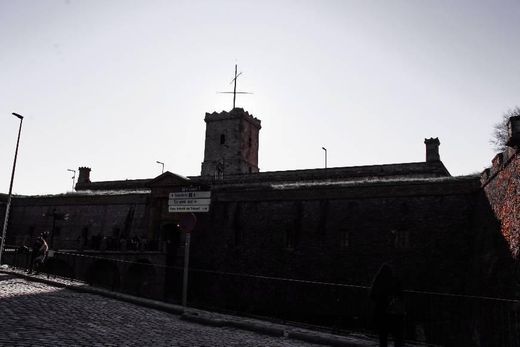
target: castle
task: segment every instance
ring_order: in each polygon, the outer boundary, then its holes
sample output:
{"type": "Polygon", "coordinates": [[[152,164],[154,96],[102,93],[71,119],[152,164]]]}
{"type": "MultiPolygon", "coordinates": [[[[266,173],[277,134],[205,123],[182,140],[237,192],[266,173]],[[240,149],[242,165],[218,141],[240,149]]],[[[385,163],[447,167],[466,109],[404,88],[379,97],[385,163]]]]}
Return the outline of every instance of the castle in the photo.
{"type": "MultiPolygon", "coordinates": [[[[211,191],[210,212],[197,214],[198,221],[192,233],[190,303],[310,322],[322,322],[353,328],[366,328],[369,321],[365,289],[382,263],[391,262],[398,271],[406,289],[411,291],[507,297],[517,297],[520,245],[520,117],[510,118],[508,148],[493,159],[492,166],[480,175],[452,177],[442,162],[439,151],[440,141],[436,138],[425,139],[425,162],[270,172],[260,172],[258,164],[260,121],[241,108],[235,108],[229,112],[207,113],[204,157],[200,176],[183,177],[167,171],[155,178],[117,181],[91,181],[91,168],[81,167],[75,193],[46,196],[18,196],[14,197],[6,244],[20,246],[41,232],[47,231],[56,256],[51,260],[54,272],[86,279],[91,282],[136,294],[173,301],[179,300],[185,234],[178,227],[183,214],[168,212],[169,193],[191,190],[211,191]]],[[[409,300],[418,306],[409,313],[417,324],[425,324],[420,315],[424,301],[410,294],[409,300]]]]}

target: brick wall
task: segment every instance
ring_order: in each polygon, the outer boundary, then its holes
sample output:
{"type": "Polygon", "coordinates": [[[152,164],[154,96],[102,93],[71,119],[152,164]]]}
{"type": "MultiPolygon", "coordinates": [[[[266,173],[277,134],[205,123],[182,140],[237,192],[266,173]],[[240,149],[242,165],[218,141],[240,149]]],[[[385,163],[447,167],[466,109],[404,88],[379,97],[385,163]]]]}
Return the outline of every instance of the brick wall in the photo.
{"type": "Polygon", "coordinates": [[[493,166],[485,171],[482,176],[483,186],[487,197],[496,217],[500,223],[501,234],[507,242],[510,251],[514,259],[518,260],[520,256],[520,151],[509,148],[506,152],[498,154],[493,161],[493,166]]]}

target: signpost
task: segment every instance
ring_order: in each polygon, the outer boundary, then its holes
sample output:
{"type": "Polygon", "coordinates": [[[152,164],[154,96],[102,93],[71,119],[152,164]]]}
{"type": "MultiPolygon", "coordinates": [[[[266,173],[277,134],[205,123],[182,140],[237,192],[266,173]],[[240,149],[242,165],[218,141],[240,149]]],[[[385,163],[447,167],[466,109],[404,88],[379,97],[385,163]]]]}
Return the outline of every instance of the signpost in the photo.
{"type": "Polygon", "coordinates": [[[208,212],[210,204],[211,198],[211,191],[187,191],[185,192],[175,192],[169,194],[169,212],[186,212],[184,213],[193,212],[208,212]]]}
{"type": "Polygon", "coordinates": [[[182,303],[184,310],[187,306],[187,292],[188,278],[189,258],[190,242],[191,236],[191,232],[196,224],[196,216],[192,213],[183,215],[181,219],[179,225],[180,229],[186,233],[185,238],[185,246],[184,265],[183,280],[182,303]]]}
{"type": "Polygon", "coordinates": [[[192,191],[174,192],[169,194],[168,209],[170,213],[182,213],[182,216],[179,222],[179,228],[185,232],[185,244],[184,265],[183,280],[182,303],[185,310],[187,306],[188,271],[189,267],[189,257],[191,233],[195,227],[197,219],[194,212],[208,212],[210,207],[211,193],[210,191],[200,191],[192,191]]]}

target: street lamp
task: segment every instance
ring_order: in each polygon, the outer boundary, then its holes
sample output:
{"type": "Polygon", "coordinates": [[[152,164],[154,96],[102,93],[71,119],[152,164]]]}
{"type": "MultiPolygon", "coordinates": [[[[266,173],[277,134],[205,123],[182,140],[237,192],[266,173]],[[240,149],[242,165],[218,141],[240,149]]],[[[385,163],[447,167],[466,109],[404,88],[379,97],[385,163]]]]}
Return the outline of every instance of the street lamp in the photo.
{"type": "Polygon", "coordinates": [[[327,168],[327,149],[324,147],[321,148],[324,150],[325,158],[325,168],[327,168]]]}
{"type": "Polygon", "coordinates": [[[68,169],[67,170],[67,171],[72,172],[73,172],[72,181],[72,191],[74,191],[75,183],[75,178],[76,170],[68,169]]]}
{"type": "Polygon", "coordinates": [[[162,165],[162,173],[164,173],[164,163],[159,161],[157,161],[155,162],[162,165]]]}
{"type": "Polygon", "coordinates": [[[13,184],[16,165],[19,143],[23,120],[23,116],[16,113],[11,113],[20,120],[20,122],[18,134],[14,159],[9,189],[7,202],[6,206],[5,215],[2,233],[2,237],[0,247],[0,266],[2,263],[2,257],[5,244],[6,232],[8,221],[10,209],[12,194],[12,190],[13,184]]]}

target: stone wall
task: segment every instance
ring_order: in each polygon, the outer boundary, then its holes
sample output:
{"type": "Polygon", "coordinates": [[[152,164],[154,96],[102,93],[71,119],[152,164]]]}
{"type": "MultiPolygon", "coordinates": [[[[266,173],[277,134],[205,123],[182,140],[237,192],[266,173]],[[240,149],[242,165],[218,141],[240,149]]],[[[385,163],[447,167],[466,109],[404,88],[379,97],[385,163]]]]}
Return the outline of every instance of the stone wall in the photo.
{"type": "Polygon", "coordinates": [[[520,150],[509,147],[505,152],[497,155],[493,160],[493,164],[491,168],[484,171],[482,175],[482,181],[486,196],[500,224],[501,234],[507,242],[511,254],[515,260],[519,260],[520,254],[520,150]]]}
{"type": "Polygon", "coordinates": [[[479,177],[417,181],[314,188],[278,189],[214,189],[211,212],[200,220],[198,230],[193,235],[193,265],[217,270],[331,282],[368,285],[382,262],[392,261],[399,267],[408,289],[442,290],[462,292],[466,291],[467,265],[471,264],[475,201],[479,193],[479,177]]]}
{"type": "MultiPolygon", "coordinates": [[[[209,214],[200,214],[197,227],[192,234],[191,255],[190,299],[193,305],[211,306],[248,313],[353,329],[366,330],[372,326],[368,288],[379,267],[385,262],[391,262],[397,270],[405,290],[476,295],[481,291],[478,259],[489,235],[499,234],[490,217],[486,228],[478,230],[485,216],[492,217],[489,206],[484,205],[478,176],[348,184],[333,184],[321,186],[259,186],[255,185],[215,186],[212,191],[212,204],[209,214]]],[[[461,317],[448,317],[447,309],[456,307],[441,297],[407,294],[408,323],[411,328],[429,321],[428,315],[445,317],[438,326],[423,328],[432,335],[454,334],[458,327],[453,325],[461,317]]],[[[406,336],[414,337],[414,331],[409,331],[406,336]]],[[[491,278],[486,284],[494,285],[491,278]]]]}
{"type": "Polygon", "coordinates": [[[98,244],[93,246],[101,247],[102,237],[112,237],[118,241],[122,237],[128,239],[134,236],[142,238],[150,238],[149,232],[148,205],[149,198],[147,194],[105,195],[95,195],[65,194],[67,195],[23,197],[17,197],[13,200],[9,223],[7,241],[11,244],[21,245],[25,244],[29,246],[31,242],[31,238],[45,232],[49,233],[49,243],[54,221],[55,229],[53,240],[55,249],[66,249],[91,248],[92,238],[101,237],[98,244]],[[52,213],[57,213],[56,221],[52,213]]]}

